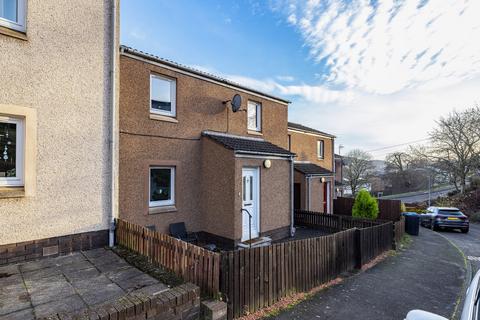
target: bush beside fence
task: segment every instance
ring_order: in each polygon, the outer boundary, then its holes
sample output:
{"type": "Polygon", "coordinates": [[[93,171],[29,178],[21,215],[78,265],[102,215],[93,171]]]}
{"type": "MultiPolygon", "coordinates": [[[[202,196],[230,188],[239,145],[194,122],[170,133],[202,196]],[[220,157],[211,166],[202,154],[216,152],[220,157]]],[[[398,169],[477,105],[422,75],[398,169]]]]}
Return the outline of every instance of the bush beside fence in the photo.
{"type": "MultiPolygon", "coordinates": [[[[378,219],[384,220],[395,221],[399,220],[401,216],[401,200],[377,199],[378,203],[379,211],[378,219]]],[[[354,198],[338,197],[334,200],[333,210],[335,214],[351,216],[352,214],[352,208],[355,200],[354,198]]]]}

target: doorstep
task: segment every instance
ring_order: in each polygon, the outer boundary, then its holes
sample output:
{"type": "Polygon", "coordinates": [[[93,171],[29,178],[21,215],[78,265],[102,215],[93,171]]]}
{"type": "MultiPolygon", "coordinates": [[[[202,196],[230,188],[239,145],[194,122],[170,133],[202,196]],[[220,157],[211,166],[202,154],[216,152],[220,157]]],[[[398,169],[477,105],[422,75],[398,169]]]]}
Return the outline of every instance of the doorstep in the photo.
{"type": "Polygon", "coordinates": [[[269,246],[273,240],[269,237],[263,236],[265,237],[261,237],[246,241],[239,243],[238,242],[238,247],[243,249],[260,247],[265,246],[269,246]]]}

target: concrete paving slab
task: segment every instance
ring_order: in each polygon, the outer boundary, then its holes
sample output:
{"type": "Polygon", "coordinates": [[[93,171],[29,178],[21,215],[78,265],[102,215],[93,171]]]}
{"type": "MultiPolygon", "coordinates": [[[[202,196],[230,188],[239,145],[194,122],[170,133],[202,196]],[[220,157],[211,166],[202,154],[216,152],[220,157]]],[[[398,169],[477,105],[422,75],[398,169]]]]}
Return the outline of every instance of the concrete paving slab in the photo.
{"type": "Polygon", "coordinates": [[[19,264],[20,271],[22,272],[26,272],[33,271],[45,268],[51,267],[56,265],[56,259],[51,258],[53,259],[45,259],[34,261],[27,262],[19,264]]]}
{"type": "Polygon", "coordinates": [[[137,276],[117,283],[121,288],[127,292],[129,292],[158,283],[158,281],[152,277],[146,274],[142,274],[142,275],[137,276]]]}
{"type": "Polygon", "coordinates": [[[27,308],[29,309],[26,309],[18,311],[4,315],[0,315],[0,320],[34,320],[35,318],[34,314],[33,313],[33,309],[31,308],[27,308]]]}
{"type": "Polygon", "coordinates": [[[90,290],[85,290],[80,293],[79,294],[86,303],[91,306],[99,304],[108,301],[116,299],[126,294],[127,293],[117,285],[113,283],[108,284],[100,287],[94,288],[88,289],[90,290]]]}
{"type": "Polygon", "coordinates": [[[60,268],[56,266],[51,266],[53,267],[44,268],[37,270],[23,273],[23,277],[25,281],[31,281],[54,276],[60,276],[61,272],[60,268]]]}
{"type": "Polygon", "coordinates": [[[27,290],[29,291],[31,301],[33,306],[35,306],[59,299],[68,296],[74,295],[75,291],[71,284],[70,284],[63,275],[61,276],[56,276],[47,278],[43,278],[38,280],[33,280],[29,282],[26,281],[27,286],[27,290]]]}
{"type": "Polygon", "coordinates": [[[75,294],[75,295],[67,297],[62,297],[61,299],[38,305],[34,308],[34,312],[37,318],[46,317],[52,314],[57,313],[65,312],[72,313],[83,309],[87,307],[87,306],[80,297],[80,296],[75,294]]]}
{"type": "Polygon", "coordinates": [[[31,307],[29,295],[23,284],[19,283],[18,284],[6,286],[0,288],[0,315],[4,315],[31,307]]]}
{"type": "Polygon", "coordinates": [[[64,274],[68,281],[72,282],[81,281],[85,279],[89,279],[94,278],[100,275],[100,273],[97,269],[92,266],[92,267],[86,269],[74,270],[63,271],[64,274]]]}
{"type": "Polygon", "coordinates": [[[150,296],[154,296],[159,294],[170,289],[163,283],[156,283],[158,284],[151,285],[132,291],[131,294],[134,295],[140,294],[150,296]]]}
{"type": "Polygon", "coordinates": [[[95,250],[76,253],[66,256],[51,258],[0,267],[0,320],[13,319],[34,319],[58,313],[74,317],[90,307],[96,306],[100,304],[111,303],[133,291],[143,294],[148,295],[163,291],[168,287],[130,265],[113,252],[102,248],[95,250]]]}
{"type": "Polygon", "coordinates": [[[19,265],[17,264],[13,264],[11,265],[1,266],[0,269],[0,280],[4,277],[6,277],[13,274],[19,274],[20,272],[19,265]]]}
{"type": "Polygon", "coordinates": [[[121,268],[106,272],[105,275],[111,280],[117,283],[127,280],[134,277],[142,275],[144,273],[137,269],[133,267],[129,266],[128,268],[121,268]]]}

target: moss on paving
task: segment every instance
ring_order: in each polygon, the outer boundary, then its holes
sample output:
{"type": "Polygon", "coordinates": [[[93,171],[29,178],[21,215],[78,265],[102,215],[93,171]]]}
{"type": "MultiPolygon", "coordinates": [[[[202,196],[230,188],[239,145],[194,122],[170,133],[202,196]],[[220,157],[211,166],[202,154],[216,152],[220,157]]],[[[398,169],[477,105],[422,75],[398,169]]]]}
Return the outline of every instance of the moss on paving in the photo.
{"type": "Polygon", "coordinates": [[[130,264],[132,265],[170,287],[174,287],[184,283],[182,279],[173,273],[160,266],[157,266],[150,263],[146,257],[138,254],[135,252],[121,246],[113,247],[113,251],[116,253],[130,264]]]}

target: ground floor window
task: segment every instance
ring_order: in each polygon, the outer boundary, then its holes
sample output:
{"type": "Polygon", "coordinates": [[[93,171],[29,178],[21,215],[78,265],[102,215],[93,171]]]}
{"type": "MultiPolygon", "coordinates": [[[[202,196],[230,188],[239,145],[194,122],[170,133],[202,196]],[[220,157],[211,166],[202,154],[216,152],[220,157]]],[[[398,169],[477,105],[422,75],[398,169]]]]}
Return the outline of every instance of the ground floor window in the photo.
{"type": "Polygon", "coordinates": [[[165,206],[170,205],[174,205],[175,193],[175,167],[150,167],[150,173],[149,196],[149,206],[152,207],[165,206]]]}
{"type": "Polygon", "coordinates": [[[19,118],[0,116],[0,186],[23,186],[24,180],[23,176],[24,158],[24,128],[23,120],[19,118]]]}

